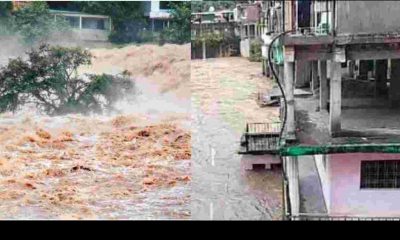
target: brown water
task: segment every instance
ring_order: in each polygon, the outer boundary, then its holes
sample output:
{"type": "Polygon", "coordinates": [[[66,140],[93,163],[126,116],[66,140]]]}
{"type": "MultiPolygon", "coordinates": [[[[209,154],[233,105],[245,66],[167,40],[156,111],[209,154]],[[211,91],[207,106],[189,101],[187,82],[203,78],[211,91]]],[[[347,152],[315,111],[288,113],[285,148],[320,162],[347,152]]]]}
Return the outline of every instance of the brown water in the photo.
{"type": "MultiPolygon", "coordinates": [[[[84,116],[77,114],[53,117],[44,116],[36,113],[34,108],[25,107],[17,113],[4,113],[0,115],[0,219],[189,219],[191,211],[190,206],[191,182],[191,142],[189,109],[190,111],[190,99],[182,97],[172,88],[167,91],[164,83],[149,80],[153,74],[149,72],[147,76],[131,77],[135,79],[138,94],[133,101],[117,103],[118,114],[106,116],[84,116]]],[[[122,60],[119,64],[99,62],[95,59],[92,66],[82,72],[89,72],[118,74],[125,70],[122,60]]],[[[130,48],[117,50],[120,55],[141,51],[140,47],[135,47],[135,52],[130,48]]],[[[113,49],[101,50],[97,57],[102,60],[101,54],[113,54],[113,49]]],[[[106,58],[110,61],[121,56],[110,55],[106,58]]],[[[175,51],[179,47],[169,46],[164,54],[171,48],[175,51]]],[[[180,86],[179,92],[185,92],[184,87],[180,86]]],[[[151,45],[144,49],[154,49],[151,45]]],[[[151,59],[155,56],[147,55],[151,59]]]]}
{"type": "Polygon", "coordinates": [[[241,156],[237,154],[241,134],[245,127],[245,122],[253,122],[276,121],[278,116],[278,108],[266,108],[260,109],[257,105],[255,99],[259,90],[267,90],[272,88],[271,82],[257,73],[261,71],[260,63],[252,63],[243,58],[220,58],[206,60],[192,60],[191,69],[192,109],[192,149],[193,153],[192,182],[192,219],[224,220],[226,219],[235,220],[243,219],[248,220],[277,220],[282,218],[282,180],[280,171],[244,171],[241,156]]]}
{"type": "Polygon", "coordinates": [[[52,117],[3,114],[0,121],[0,182],[0,218],[33,219],[74,218],[121,219],[184,219],[190,216],[189,204],[190,200],[190,132],[181,126],[179,117],[155,120],[155,116],[150,117],[130,114],[112,117],[70,115],[62,117],[52,117]]]}

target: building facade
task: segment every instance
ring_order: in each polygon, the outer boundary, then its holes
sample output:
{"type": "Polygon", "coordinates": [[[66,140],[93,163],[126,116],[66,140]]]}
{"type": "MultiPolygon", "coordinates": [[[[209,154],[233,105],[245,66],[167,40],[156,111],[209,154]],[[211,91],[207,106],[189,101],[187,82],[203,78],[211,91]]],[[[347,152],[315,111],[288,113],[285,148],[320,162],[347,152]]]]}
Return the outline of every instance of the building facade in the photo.
{"type": "Polygon", "coordinates": [[[262,11],[262,2],[257,1],[253,3],[244,3],[238,4],[236,8],[237,14],[237,20],[239,25],[240,37],[240,50],[241,56],[246,57],[250,57],[250,51],[251,45],[256,39],[260,40],[261,38],[262,28],[260,24],[261,15],[262,11]]]}
{"type": "Polygon", "coordinates": [[[111,30],[112,26],[112,22],[110,16],[99,15],[87,14],[80,12],[50,10],[50,13],[54,16],[54,20],[62,19],[68,22],[73,31],[75,36],[80,40],[87,41],[108,41],[108,36],[111,30]]]}
{"type": "Polygon", "coordinates": [[[162,30],[165,28],[169,27],[169,23],[172,17],[170,12],[171,8],[169,4],[171,2],[169,1],[146,1],[142,4],[144,4],[144,15],[149,18],[149,19],[151,23],[151,29],[153,32],[157,32],[162,30]]]}
{"type": "Polygon", "coordinates": [[[203,58],[201,59],[230,56],[236,56],[240,54],[239,43],[240,43],[236,11],[227,9],[215,11],[212,7],[209,11],[203,12],[193,12],[191,16],[191,37],[192,41],[191,50],[191,58],[196,59],[203,58]]]}
{"type": "Polygon", "coordinates": [[[400,191],[398,163],[400,159],[400,123],[395,119],[400,119],[400,87],[398,79],[400,72],[400,39],[398,23],[400,6],[399,2],[363,1],[274,1],[269,8],[282,17],[283,21],[270,21],[268,28],[276,30],[267,34],[270,40],[277,37],[273,59],[278,81],[281,83],[286,101],[281,103],[282,113],[282,120],[285,124],[282,136],[283,141],[278,143],[277,152],[282,157],[285,176],[285,193],[287,216],[292,219],[300,219],[317,217],[334,218],[384,218],[400,218],[400,205],[398,201],[400,191]],[[312,187],[319,188],[321,207],[318,211],[310,211],[306,204],[315,200],[316,195],[307,195],[306,190],[312,187]],[[311,159],[314,171],[306,176],[316,176],[314,184],[301,178],[303,174],[312,168],[305,168],[305,162],[311,159]],[[301,97],[294,94],[299,89],[307,91],[301,97]],[[279,53],[283,56],[282,60],[277,59],[279,53]]]}

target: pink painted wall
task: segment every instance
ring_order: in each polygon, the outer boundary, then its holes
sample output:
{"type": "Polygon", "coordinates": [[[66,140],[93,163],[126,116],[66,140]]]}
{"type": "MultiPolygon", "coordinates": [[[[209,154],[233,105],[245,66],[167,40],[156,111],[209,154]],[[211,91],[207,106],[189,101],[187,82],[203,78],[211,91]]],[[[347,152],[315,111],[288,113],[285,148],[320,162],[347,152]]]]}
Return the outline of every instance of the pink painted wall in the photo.
{"type": "Polygon", "coordinates": [[[360,189],[360,180],[361,160],[389,160],[400,159],[400,154],[387,154],[353,153],[351,154],[338,154],[330,155],[328,161],[329,166],[330,198],[330,203],[331,201],[329,212],[332,215],[368,216],[395,217],[400,217],[400,189],[360,189]]]}

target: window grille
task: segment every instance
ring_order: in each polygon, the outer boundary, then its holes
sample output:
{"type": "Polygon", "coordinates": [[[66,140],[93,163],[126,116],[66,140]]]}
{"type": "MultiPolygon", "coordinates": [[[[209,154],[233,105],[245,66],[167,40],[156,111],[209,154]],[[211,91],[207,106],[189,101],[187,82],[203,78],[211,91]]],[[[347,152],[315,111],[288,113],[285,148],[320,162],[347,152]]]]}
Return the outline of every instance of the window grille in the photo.
{"type": "Polygon", "coordinates": [[[360,188],[364,189],[373,188],[400,188],[400,160],[381,160],[377,161],[361,161],[361,177],[360,188]]]}

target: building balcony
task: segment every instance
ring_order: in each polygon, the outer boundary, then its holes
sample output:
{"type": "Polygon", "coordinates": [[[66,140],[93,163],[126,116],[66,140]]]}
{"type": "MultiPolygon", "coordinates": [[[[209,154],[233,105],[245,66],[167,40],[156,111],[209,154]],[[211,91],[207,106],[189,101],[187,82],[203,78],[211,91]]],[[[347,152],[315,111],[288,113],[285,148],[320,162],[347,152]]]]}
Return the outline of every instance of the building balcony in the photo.
{"type": "MultiPolygon", "coordinates": [[[[399,151],[400,141],[400,111],[390,107],[388,100],[384,97],[377,97],[373,96],[367,97],[356,96],[342,98],[341,121],[341,130],[332,135],[329,130],[330,125],[329,120],[330,116],[328,110],[319,109],[319,98],[317,94],[316,96],[300,97],[295,97],[295,115],[296,143],[286,145],[282,155],[289,155],[293,154],[304,155],[355,152],[379,152],[394,153],[399,151]]],[[[362,88],[358,88],[360,92],[362,88]]]]}
{"type": "Polygon", "coordinates": [[[165,9],[161,9],[157,11],[150,11],[149,15],[150,19],[168,19],[172,18],[170,10],[165,9]]]}
{"type": "Polygon", "coordinates": [[[300,28],[295,31],[295,32],[287,34],[284,38],[284,45],[294,46],[299,45],[319,45],[332,44],[334,41],[334,37],[328,29],[322,28],[308,27],[310,28],[300,28]]]}

